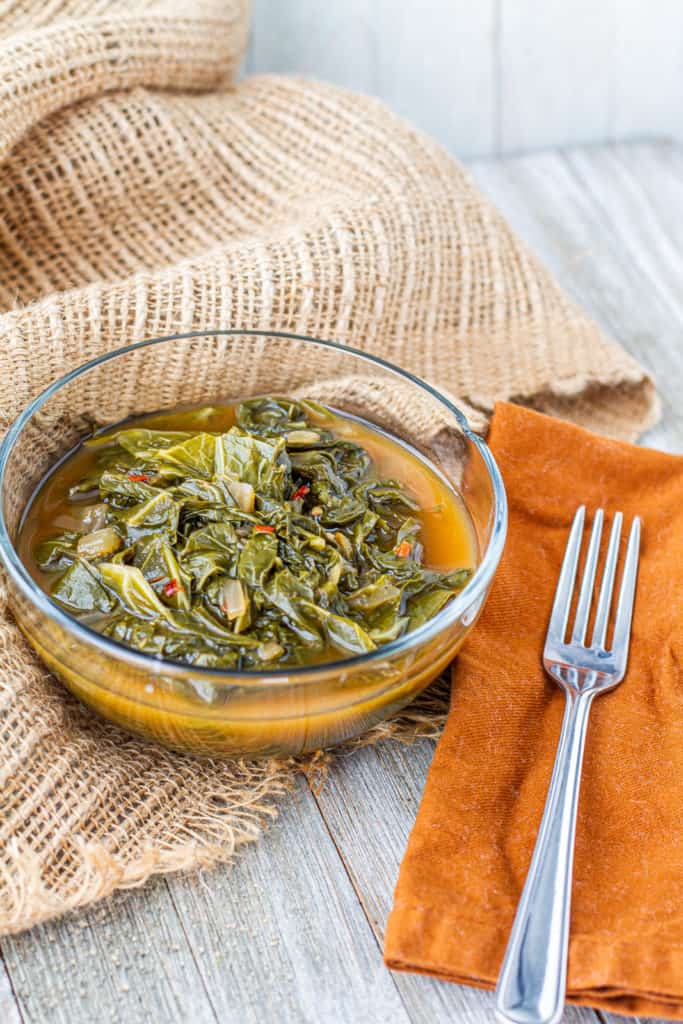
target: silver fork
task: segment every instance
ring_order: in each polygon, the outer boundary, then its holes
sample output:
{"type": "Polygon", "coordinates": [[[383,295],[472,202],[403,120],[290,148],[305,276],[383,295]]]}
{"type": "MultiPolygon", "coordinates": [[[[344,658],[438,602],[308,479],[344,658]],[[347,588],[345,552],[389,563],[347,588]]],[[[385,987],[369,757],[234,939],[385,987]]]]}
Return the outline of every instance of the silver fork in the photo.
{"type": "Polygon", "coordinates": [[[629,537],[610,650],[605,649],[623,515],[615,513],[607,550],[590,647],[585,643],[597,567],[604,514],[602,508],[595,513],[577,604],[575,620],[569,641],[565,641],[576,576],[586,509],[582,505],[575,514],[564,556],[547,633],[543,659],[545,671],[565,690],[566,704],[554,769],[533,855],[507,947],[496,991],[496,1014],[501,1021],[519,1024],[557,1024],[562,1015],[565,999],[574,841],[581,769],[589,711],[594,697],[618,685],[626,672],[639,551],[640,519],[634,517],[629,537]]]}

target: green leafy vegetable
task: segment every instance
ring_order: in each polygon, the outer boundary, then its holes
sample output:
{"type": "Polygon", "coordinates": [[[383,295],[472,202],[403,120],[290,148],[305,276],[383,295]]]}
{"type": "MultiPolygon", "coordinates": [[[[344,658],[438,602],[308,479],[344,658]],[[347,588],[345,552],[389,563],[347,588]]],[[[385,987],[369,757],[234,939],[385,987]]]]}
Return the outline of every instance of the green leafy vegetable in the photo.
{"type": "Polygon", "coordinates": [[[77,556],[77,546],[81,535],[77,532],[69,531],[46,540],[38,544],[35,550],[35,560],[40,569],[46,572],[63,571],[71,565],[77,556]]]}
{"type": "MultiPolygon", "coordinates": [[[[241,402],[236,410],[236,425],[222,433],[141,429],[110,430],[88,441],[95,467],[69,489],[69,500],[83,507],[73,518],[83,528],[58,534],[37,544],[34,557],[41,570],[52,575],[51,594],[59,603],[117,641],[154,655],[196,665],[231,668],[302,664],[367,653],[419,627],[437,614],[470,577],[467,569],[444,573],[424,566],[419,505],[401,482],[379,478],[368,451],[334,431],[335,415],[314,403],[269,396],[241,402]]],[[[215,410],[198,410],[194,422],[207,426],[215,410]]]]}
{"type": "Polygon", "coordinates": [[[258,438],[235,427],[220,437],[216,450],[216,472],[220,474],[226,473],[240,481],[250,485],[258,494],[277,501],[283,501],[286,481],[289,468],[289,461],[285,453],[285,441],[281,439],[274,441],[258,438]]]}
{"type": "Polygon", "coordinates": [[[137,617],[148,619],[163,618],[167,616],[167,611],[143,575],[140,569],[134,566],[117,563],[101,563],[98,567],[100,576],[108,590],[112,592],[126,610],[137,617]]]}
{"type": "Polygon", "coordinates": [[[78,559],[67,569],[53,589],[52,594],[55,599],[69,610],[81,613],[104,612],[110,611],[115,606],[115,601],[102,584],[101,579],[97,571],[83,559],[78,559]]]}

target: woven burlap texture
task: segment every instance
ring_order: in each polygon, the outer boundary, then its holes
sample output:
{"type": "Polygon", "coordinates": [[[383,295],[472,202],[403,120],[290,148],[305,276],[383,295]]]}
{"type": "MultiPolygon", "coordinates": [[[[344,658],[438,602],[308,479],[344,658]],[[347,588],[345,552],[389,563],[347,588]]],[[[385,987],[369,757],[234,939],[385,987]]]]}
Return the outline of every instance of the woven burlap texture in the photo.
{"type": "MultiPolygon", "coordinates": [[[[520,401],[623,438],[633,438],[655,418],[654,389],[643,371],[564,296],[453,159],[378,103],[322,84],[268,76],[232,84],[248,32],[247,0],[197,0],[193,3],[68,0],[52,5],[34,1],[4,6],[0,18],[0,411],[5,428],[29,399],[62,373],[101,352],[146,337],[205,327],[275,328],[340,340],[381,354],[443,387],[484,419],[497,397],[520,401]]],[[[3,605],[0,634],[0,933],[16,931],[161,872],[228,860],[240,844],[256,838],[297,769],[295,764],[198,761],[122,735],[74,702],[31,655],[3,605]]],[[[445,704],[438,694],[367,738],[436,731],[445,704]]]]}

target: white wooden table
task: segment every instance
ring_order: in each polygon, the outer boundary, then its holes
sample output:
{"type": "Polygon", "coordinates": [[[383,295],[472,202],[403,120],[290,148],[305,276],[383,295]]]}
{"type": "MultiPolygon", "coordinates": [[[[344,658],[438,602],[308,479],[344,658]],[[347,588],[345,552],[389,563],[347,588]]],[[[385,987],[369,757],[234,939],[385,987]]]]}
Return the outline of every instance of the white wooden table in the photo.
{"type": "MultiPolygon", "coordinates": [[[[417,809],[434,745],[422,741],[411,748],[389,743],[338,759],[321,794],[313,794],[303,779],[260,845],[246,849],[235,866],[193,876],[160,878],[143,889],[123,893],[91,910],[2,941],[0,964],[0,1024],[97,1024],[101,1022],[223,1024],[365,1024],[431,1024],[450,1021],[486,1022],[493,1019],[491,995],[480,991],[386,970],[381,961],[382,937],[400,861],[417,809]]],[[[471,165],[478,181],[572,295],[649,368],[658,382],[664,405],[663,421],[646,440],[653,446],[683,452],[683,151],[667,142],[543,153],[471,165]]],[[[575,1024],[615,1023],[617,1017],[571,1008],[564,1019],[575,1024]]]]}

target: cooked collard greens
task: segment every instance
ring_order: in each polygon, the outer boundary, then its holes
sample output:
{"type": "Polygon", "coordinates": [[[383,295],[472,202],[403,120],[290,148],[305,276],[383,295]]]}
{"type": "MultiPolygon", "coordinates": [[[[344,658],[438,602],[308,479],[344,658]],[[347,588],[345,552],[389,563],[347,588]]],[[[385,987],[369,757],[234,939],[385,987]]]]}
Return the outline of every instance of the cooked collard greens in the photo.
{"type": "Polygon", "coordinates": [[[436,614],[470,577],[468,568],[445,573],[424,566],[418,503],[399,481],[380,478],[366,449],[334,432],[335,416],[317,404],[278,397],[264,397],[242,402],[236,409],[236,424],[224,433],[127,428],[85,442],[97,452],[95,470],[70,488],[70,501],[81,506],[82,531],[72,530],[42,541],[34,551],[38,567],[53,578],[50,594],[60,605],[107,636],[146,653],[189,664],[229,669],[248,669],[312,663],[362,654],[414,630],[436,614]]]}

